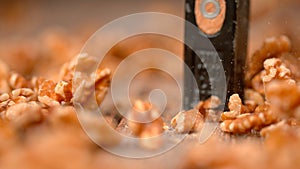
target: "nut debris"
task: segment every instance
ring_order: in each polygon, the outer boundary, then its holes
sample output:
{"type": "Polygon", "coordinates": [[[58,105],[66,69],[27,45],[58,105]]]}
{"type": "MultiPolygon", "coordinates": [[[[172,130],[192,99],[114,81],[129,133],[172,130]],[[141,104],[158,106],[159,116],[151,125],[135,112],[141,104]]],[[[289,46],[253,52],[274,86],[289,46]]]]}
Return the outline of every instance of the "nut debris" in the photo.
{"type": "Polygon", "coordinates": [[[245,77],[246,84],[250,84],[251,79],[258,73],[263,69],[263,63],[266,59],[274,57],[278,57],[282,54],[290,51],[291,49],[291,43],[288,37],[283,35],[282,36],[276,37],[272,37],[265,40],[261,48],[257,51],[256,51],[248,62],[248,66],[245,77]]]}
{"type": "MultiPolygon", "coordinates": [[[[7,120],[13,122],[17,128],[25,128],[33,124],[43,121],[44,118],[49,116],[49,111],[55,107],[70,105],[72,106],[74,98],[72,88],[73,84],[72,83],[75,68],[77,65],[76,58],[69,63],[67,63],[68,67],[64,66],[61,71],[65,73],[64,79],[57,82],[40,77],[33,77],[28,80],[18,73],[13,72],[9,74],[7,81],[10,88],[9,92],[0,94],[0,116],[2,120],[7,120]]],[[[110,83],[110,75],[111,71],[108,69],[99,69],[95,73],[87,78],[92,79],[92,76],[95,78],[95,81],[90,81],[89,87],[91,87],[95,86],[95,89],[89,88],[90,91],[95,91],[97,97],[96,99],[98,104],[100,104],[105,96],[110,83]]],[[[86,54],[80,57],[81,61],[91,63],[94,58],[86,54]]]]}
{"type": "Polygon", "coordinates": [[[175,129],[177,133],[188,133],[195,132],[199,131],[202,127],[203,126],[204,118],[202,114],[196,109],[191,109],[191,110],[180,112],[171,120],[171,127],[175,129]]]}
{"type": "Polygon", "coordinates": [[[238,115],[235,119],[225,120],[220,124],[220,128],[222,131],[237,134],[247,133],[253,129],[256,130],[260,130],[264,127],[277,122],[279,120],[272,112],[269,107],[269,105],[262,105],[264,106],[259,106],[256,108],[254,113],[250,113],[239,115],[238,115]]]}
{"type": "Polygon", "coordinates": [[[238,94],[232,94],[234,95],[230,96],[228,104],[229,111],[226,111],[221,114],[221,120],[225,121],[223,120],[235,119],[241,115],[244,114],[249,113],[253,113],[257,105],[255,102],[251,101],[249,101],[245,102],[245,105],[242,104],[242,100],[240,98],[238,94]]]}
{"type": "Polygon", "coordinates": [[[281,60],[277,58],[271,58],[264,61],[264,68],[265,70],[262,75],[262,81],[265,83],[271,82],[270,81],[275,79],[280,80],[285,80],[289,83],[295,83],[291,76],[291,72],[281,60]]]}

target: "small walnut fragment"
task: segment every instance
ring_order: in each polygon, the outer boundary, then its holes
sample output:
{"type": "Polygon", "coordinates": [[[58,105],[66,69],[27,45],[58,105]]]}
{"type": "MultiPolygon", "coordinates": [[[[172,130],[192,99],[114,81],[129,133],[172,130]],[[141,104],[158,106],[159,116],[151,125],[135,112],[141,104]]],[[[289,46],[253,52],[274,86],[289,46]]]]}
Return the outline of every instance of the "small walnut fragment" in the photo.
{"type": "Polygon", "coordinates": [[[220,127],[222,131],[236,134],[246,133],[253,129],[256,130],[260,130],[264,127],[277,122],[278,118],[273,114],[268,105],[262,105],[264,106],[259,106],[256,108],[254,113],[250,113],[242,114],[236,117],[235,119],[225,120],[220,124],[220,127]]]}
{"type": "Polygon", "coordinates": [[[72,82],[70,81],[61,81],[57,83],[54,90],[55,92],[57,101],[60,102],[70,103],[73,96],[72,91],[72,82]]]}
{"type": "Polygon", "coordinates": [[[238,94],[232,94],[234,95],[230,96],[228,104],[228,107],[230,111],[227,112],[223,112],[221,116],[222,120],[230,119],[234,119],[241,114],[242,108],[242,102],[238,94]]]}
{"type": "Polygon", "coordinates": [[[253,54],[253,55],[248,61],[248,65],[246,73],[245,78],[246,83],[249,85],[252,78],[263,69],[263,63],[266,59],[274,57],[278,57],[282,54],[290,51],[291,49],[291,43],[288,37],[287,37],[283,35],[282,36],[276,37],[272,37],[265,40],[261,48],[253,54]]]}
{"type": "Polygon", "coordinates": [[[191,109],[191,110],[180,112],[171,120],[171,127],[175,129],[177,133],[188,133],[195,132],[199,131],[202,127],[204,122],[204,118],[202,114],[196,109],[191,109]]]}
{"type": "Polygon", "coordinates": [[[20,89],[16,89],[11,92],[11,100],[16,103],[27,102],[31,101],[35,101],[37,100],[36,95],[36,94],[32,89],[28,88],[18,88],[20,89]]]}
{"type": "Polygon", "coordinates": [[[84,104],[86,108],[90,109],[94,109],[98,107],[102,102],[108,90],[110,84],[111,72],[109,69],[98,69],[96,73],[91,75],[92,76],[88,76],[79,72],[76,72],[75,76],[77,81],[73,81],[74,89],[73,98],[73,102],[84,104]]]}
{"type": "Polygon", "coordinates": [[[221,104],[221,100],[216,96],[212,96],[207,99],[203,101],[201,101],[194,107],[196,108],[187,111],[183,111],[178,113],[171,121],[171,127],[174,128],[177,133],[188,133],[197,132],[202,129],[202,127],[204,123],[204,119],[208,120],[209,121],[219,121],[219,117],[216,108],[221,104]]]}
{"type": "Polygon", "coordinates": [[[75,70],[80,72],[84,72],[88,73],[89,72],[95,68],[95,70],[96,70],[98,63],[96,58],[87,54],[88,53],[82,53],[74,57],[74,59],[69,62],[64,64],[61,69],[60,72],[60,79],[66,81],[73,79],[75,70]]]}
{"type": "Polygon", "coordinates": [[[264,61],[264,68],[265,70],[262,75],[262,79],[263,83],[267,83],[275,79],[280,80],[284,80],[288,82],[289,83],[295,83],[291,76],[291,72],[281,60],[277,58],[271,58],[264,61]]]}
{"type": "Polygon", "coordinates": [[[37,86],[39,87],[38,92],[38,100],[42,103],[48,106],[56,106],[60,104],[70,104],[72,100],[73,96],[72,91],[72,82],[70,81],[61,81],[57,83],[54,82],[50,80],[44,80],[37,86]]]}
{"type": "Polygon", "coordinates": [[[73,101],[78,102],[84,104],[92,109],[96,107],[97,105],[101,104],[108,90],[109,84],[110,86],[111,73],[110,69],[104,68],[97,68],[98,63],[96,58],[85,53],[80,54],[71,61],[63,66],[60,73],[60,77],[64,82],[68,82],[72,81],[72,84],[70,84],[74,89],[73,97],[73,101]],[[86,103],[87,100],[89,100],[88,98],[94,99],[94,94],[97,103],[92,102],[90,103],[86,103]],[[91,72],[94,71],[96,72],[91,72]]]}
{"type": "Polygon", "coordinates": [[[57,100],[57,94],[55,92],[55,86],[56,86],[54,82],[50,80],[46,80],[42,82],[43,83],[39,86],[38,95],[38,100],[42,103],[48,106],[55,106],[59,105],[59,102],[57,100]]]}
{"type": "Polygon", "coordinates": [[[254,112],[254,111],[256,107],[257,106],[255,102],[251,101],[249,101],[245,102],[245,105],[242,104],[242,100],[240,98],[238,94],[232,94],[234,95],[230,96],[228,104],[229,111],[226,111],[221,114],[221,120],[224,120],[235,119],[242,114],[250,113],[254,112]]]}

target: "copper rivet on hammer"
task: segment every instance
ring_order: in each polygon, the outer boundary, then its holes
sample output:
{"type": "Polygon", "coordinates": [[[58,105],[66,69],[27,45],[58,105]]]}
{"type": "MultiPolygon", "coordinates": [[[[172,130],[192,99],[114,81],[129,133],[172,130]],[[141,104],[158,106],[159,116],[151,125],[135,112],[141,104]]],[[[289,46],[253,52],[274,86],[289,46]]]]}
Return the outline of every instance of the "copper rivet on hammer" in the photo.
{"type": "Polygon", "coordinates": [[[226,4],[225,0],[196,0],[195,3],[195,8],[194,13],[195,11],[196,22],[200,30],[207,34],[211,35],[216,33],[220,31],[223,25],[225,17],[226,5],[226,4]]]}

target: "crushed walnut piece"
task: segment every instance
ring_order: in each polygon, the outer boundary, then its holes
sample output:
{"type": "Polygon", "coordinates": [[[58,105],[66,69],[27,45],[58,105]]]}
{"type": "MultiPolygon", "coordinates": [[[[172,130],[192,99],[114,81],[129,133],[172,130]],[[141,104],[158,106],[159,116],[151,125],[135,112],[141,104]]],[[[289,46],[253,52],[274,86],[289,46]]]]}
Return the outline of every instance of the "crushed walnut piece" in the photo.
{"type": "Polygon", "coordinates": [[[98,68],[96,67],[98,63],[96,58],[85,53],[79,55],[71,61],[63,66],[60,73],[61,79],[68,82],[73,80],[72,85],[74,89],[73,97],[73,101],[78,102],[82,104],[85,104],[87,108],[93,109],[102,102],[108,90],[109,84],[110,86],[111,73],[110,69],[104,68],[98,68]],[[97,103],[91,102],[87,102],[88,98],[94,99],[94,94],[97,103]],[[96,72],[89,72],[95,67],[96,72]]]}
{"type": "Polygon", "coordinates": [[[228,107],[230,111],[226,112],[223,112],[221,116],[222,121],[223,120],[230,119],[234,119],[241,114],[242,108],[242,102],[238,94],[232,94],[234,95],[230,96],[228,104],[228,107]]]}
{"type": "Polygon", "coordinates": [[[177,133],[185,133],[198,132],[202,127],[204,122],[204,118],[202,114],[196,109],[191,109],[191,110],[180,112],[174,117],[172,118],[171,123],[172,128],[174,128],[177,133]]]}
{"type": "Polygon", "coordinates": [[[36,94],[32,89],[28,88],[18,88],[20,89],[16,89],[11,92],[11,100],[15,102],[16,103],[27,102],[31,101],[35,101],[37,100],[36,98],[36,94]]]}
{"type": "Polygon", "coordinates": [[[283,35],[282,36],[276,37],[272,37],[265,40],[262,47],[259,50],[255,52],[248,62],[248,65],[246,73],[245,78],[246,83],[249,85],[252,78],[263,69],[263,63],[266,59],[274,57],[279,57],[282,53],[289,52],[291,49],[291,43],[288,37],[287,37],[283,35]]]}
{"type": "Polygon", "coordinates": [[[263,83],[267,83],[274,79],[281,80],[285,80],[289,83],[295,83],[291,76],[291,72],[281,60],[277,58],[271,58],[264,61],[264,68],[265,70],[262,75],[262,79],[263,83]]]}
{"type": "Polygon", "coordinates": [[[38,100],[42,103],[48,106],[55,106],[59,105],[59,102],[57,100],[57,96],[55,92],[55,82],[54,82],[50,80],[44,80],[39,87],[38,94],[38,100]]]}
{"type": "Polygon", "coordinates": [[[194,109],[191,109],[186,111],[182,111],[172,118],[171,123],[171,127],[174,128],[177,133],[191,133],[200,131],[202,129],[204,122],[204,120],[211,121],[219,121],[219,119],[218,110],[216,110],[221,103],[221,100],[216,96],[212,96],[207,99],[203,101],[201,101],[196,105],[194,109]]]}
{"type": "Polygon", "coordinates": [[[245,102],[245,105],[242,104],[242,101],[238,94],[232,94],[234,95],[230,96],[228,104],[229,111],[226,111],[221,114],[221,120],[225,121],[223,120],[235,119],[241,115],[242,114],[250,113],[254,112],[255,109],[257,105],[255,102],[251,101],[249,101],[245,102]]]}
{"type": "Polygon", "coordinates": [[[242,114],[238,116],[234,119],[225,120],[220,124],[220,128],[222,131],[237,134],[246,133],[252,130],[252,129],[256,130],[260,130],[264,127],[274,123],[278,121],[278,118],[274,115],[270,109],[269,105],[264,105],[262,106],[258,106],[253,113],[242,114]]]}
{"type": "Polygon", "coordinates": [[[73,96],[72,91],[72,81],[61,81],[57,83],[54,90],[56,95],[56,98],[58,102],[70,103],[73,96]]]}
{"type": "Polygon", "coordinates": [[[74,58],[74,59],[69,62],[65,63],[62,67],[60,71],[60,79],[66,81],[73,79],[75,70],[76,71],[83,72],[88,71],[88,72],[95,67],[98,63],[96,58],[87,54],[88,53],[82,53],[78,55],[74,58]]]}

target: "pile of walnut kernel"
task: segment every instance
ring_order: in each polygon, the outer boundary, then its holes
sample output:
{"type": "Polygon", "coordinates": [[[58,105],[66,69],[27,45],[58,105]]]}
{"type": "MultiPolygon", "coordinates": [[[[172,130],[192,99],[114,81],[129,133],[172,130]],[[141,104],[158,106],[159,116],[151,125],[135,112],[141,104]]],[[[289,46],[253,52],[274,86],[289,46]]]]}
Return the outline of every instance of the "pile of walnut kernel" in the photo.
{"type": "MultiPolygon", "coordinates": [[[[228,105],[229,111],[222,112],[220,119],[220,128],[224,133],[239,134],[247,134],[260,132],[260,136],[266,136],[269,132],[284,125],[288,125],[298,127],[300,119],[300,86],[299,81],[300,77],[297,73],[300,71],[299,60],[291,52],[291,47],[290,40],[285,36],[279,36],[266,39],[262,47],[257,51],[254,54],[248,62],[245,79],[246,83],[245,94],[244,100],[241,99],[238,94],[234,94],[230,97],[228,105]]],[[[205,111],[217,107],[220,102],[217,98],[213,97],[203,102],[201,102],[192,110],[179,113],[172,121],[172,126],[179,132],[193,132],[197,126],[201,126],[207,114],[205,111]],[[182,118],[192,119],[192,116],[198,116],[195,124],[191,123],[192,120],[183,121],[182,118]],[[209,103],[213,106],[204,105],[209,103]],[[199,123],[199,118],[201,119],[199,123]]]]}
{"type": "MultiPolygon", "coordinates": [[[[141,123],[122,119],[120,123],[108,116],[107,120],[115,130],[128,129],[130,135],[142,138],[157,136],[170,129],[178,133],[196,133],[201,130],[206,120],[216,121],[220,122],[219,128],[222,132],[240,136],[258,132],[264,139],[266,151],[261,152],[259,146],[253,142],[237,144],[235,148],[217,141],[215,134],[204,146],[196,145],[182,160],[183,168],[233,168],[238,166],[248,168],[255,168],[259,163],[261,168],[268,168],[267,163],[275,161],[274,166],[284,166],[289,169],[292,165],[299,166],[291,162],[300,161],[300,155],[293,153],[300,145],[299,123],[300,119],[300,75],[299,60],[291,51],[291,45],[289,40],[285,35],[266,39],[262,47],[248,60],[245,81],[246,81],[245,96],[243,101],[237,94],[231,95],[228,106],[230,111],[222,112],[216,112],[215,108],[217,108],[221,102],[217,97],[213,96],[206,100],[200,102],[191,110],[180,112],[172,118],[169,125],[164,118],[159,117],[160,113],[154,106],[147,102],[136,100],[132,109],[129,113],[132,119],[137,120],[141,118],[151,123],[141,123]],[[243,159],[245,153],[251,155],[252,160],[243,159]],[[286,164],[279,160],[285,158],[286,164]],[[221,113],[221,117],[213,115],[221,113]],[[286,159],[286,155],[292,158],[286,159]],[[224,155],[214,155],[219,153],[224,155]]],[[[51,151],[52,147],[60,148],[71,152],[76,150],[69,159],[66,155],[61,158],[68,161],[76,159],[77,168],[85,168],[87,164],[97,169],[95,164],[108,154],[98,154],[99,160],[92,156],[94,144],[90,142],[85,133],[81,131],[73,104],[75,99],[86,99],[76,96],[83,96],[90,97],[91,93],[77,94],[72,91],[74,71],[77,64],[76,60],[83,62],[95,62],[94,58],[86,54],[82,54],[66,64],[61,68],[59,81],[37,77],[26,78],[15,72],[11,72],[5,63],[0,62],[0,128],[0,154],[2,158],[0,166],[12,166],[11,155],[20,157],[18,161],[24,163],[28,154],[34,156],[38,154],[39,149],[49,151],[48,155],[53,158],[42,159],[38,157],[42,167],[49,165],[49,161],[57,160],[57,155],[65,151],[58,152],[51,151]],[[51,132],[45,134],[40,134],[47,130],[51,132]],[[43,131],[36,135],[36,130],[43,131]],[[21,147],[19,141],[24,142],[21,147]],[[29,138],[24,140],[24,136],[29,138]]],[[[95,98],[98,104],[102,102],[109,86],[111,70],[99,68],[94,75],[95,98]]],[[[106,144],[115,145],[119,143],[119,138],[112,137],[106,128],[98,123],[97,119],[88,116],[87,119],[96,133],[93,137],[106,144]]],[[[155,142],[141,142],[141,146],[150,149],[156,149],[163,144],[159,140],[155,142]]],[[[71,163],[62,160],[59,164],[68,168],[71,163]]],[[[116,169],[124,166],[115,164],[116,169]]],[[[114,164],[116,159],[112,159],[110,164],[114,164]]],[[[127,163],[127,167],[133,165],[133,163],[127,163]]]]}
{"type": "Polygon", "coordinates": [[[300,61],[299,56],[292,52],[290,40],[285,36],[279,36],[266,39],[260,49],[258,50],[248,59],[245,80],[246,83],[244,101],[236,93],[230,97],[228,105],[229,111],[222,112],[220,119],[220,123],[219,128],[222,132],[215,135],[203,145],[197,145],[188,153],[185,159],[183,168],[244,168],[248,169],[257,168],[295,168],[299,168],[300,152],[300,75],[300,61]],[[220,136],[223,137],[220,142],[220,136]]]}
{"type": "Polygon", "coordinates": [[[231,95],[228,106],[230,110],[229,112],[223,112],[222,114],[220,127],[222,131],[237,134],[248,133],[252,131],[260,131],[261,136],[265,136],[275,128],[284,125],[284,124],[298,127],[300,118],[300,93],[299,76],[297,76],[297,72],[299,71],[298,58],[291,53],[291,47],[290,40],[285,36],[280,36],[266,39],[262,47],[257,51],[254,54],[249,62],[246,74],[246,84],[244,105],[238,95],[231,95]],[[291,60],[296,60],[296,62],[291,62],[291,60]]]}
{"type": "MultiPolygon", "coordinates": [[[[17,131],[23,131],[38,126],[49,125],[54,125],[60,121],[67,124],[75,123],[79,125],[73,105],[74,100],[79,101],[80,99],[85,100],[94,95],[97,103],[100,104],[106,95],[110,80],[110,70],[106,68],[98,68],[95,73],[88,77],[90,79],[84,79],[83,82],[93,82],[90,85],[91,90],[73,90],[72,86],[75,68],[77,67],[79,62],[96,62],[95,58],[86,54],[80,54],[71,61],[63,65],[60,71],[60,79],[58,82],[40,77],[36,77],[26,78],[15,72],[10,72],[6,65],[1,62],[1,75],[0,116],[0,120],[1,124],[6,124],[11,125],[17,131]]],[[[105,139],[102,135],[106,129],[104,125],[97,124],[97,118],[90,116],[86,116],[84,119],[89,123],[94,125],[90,127],[93,130],[98,130],[93,136],[105,144],[114,144],[118,142],[118,138],[108,136],[105,139]]]]}
{"type": "MultiPolygon", "coordinates": [[[[245,79],[246,83],[245,98],[243,101],[237,94],[230,96],[228,105],[229,111],[222,112],[221,118],[212,116],[218,113],[213,109],[218,107],[221,102],[217,97],[213,96],[205,101],[201,101],[191,110],[180,112],[171,120],[170,127],[174,129],[177,133],[190,133],[200,131],[205,120],[209,120],[220,121],[220,129],[226,133],[239,134],[251,133],[253,131],[261,131],[262,136],[267,135],[269,131],[284,124],[297,126],[300,118],[300,93],[298,68],[293,61],[295,56],[291,53],[291,47],[290,40],[285,36],[280,36],[266,39],[262,47],[249,59],[245,79]],[[281,101],[284,97],[285,101],[281,101]]],[[[60,77],[58,82],[39,77],[32,77],[28,79],[15,72],[10,72],[5,64],[1,62],[1,89],[0,102],[1,119],[4,121],[15,121],[18,126],[25,127],[35,123],[39,123],[49,115],[48,110],[57,106],[72,106],[74,99],[85,100],[85,97],[89,97],[92,93],[86,93],[77,95],[72,92],[72,87],[74,72],[78,62],[85,62],[89,64],[96,62],[96,59],[86,54],[81,54],[73,60],[63,65],[60,72],[60,77]]],[[[163,133],[168,127],[161,117],[155,117],[156,120],[151,120],[149,124],[133,122],[129,120],[125,122],[128,126],[132,135],[139,137],[151,137],[163,133]]],[[[97,104],[101,104],[109,87],[111,70],[107,69],[101,69],[99,68],[93,76],[97,104]]],[[[134,104],[133,110],[129,112],[129,116],[137,117],[154,118],[155,114],[159,114],[152,104],[138,100],[134,104]],[[144,111],[149,114],[146,116],[144,111]]],[[[114,124],[115,129],[119,124],[114,124]]]]}

